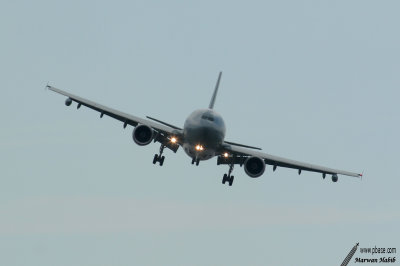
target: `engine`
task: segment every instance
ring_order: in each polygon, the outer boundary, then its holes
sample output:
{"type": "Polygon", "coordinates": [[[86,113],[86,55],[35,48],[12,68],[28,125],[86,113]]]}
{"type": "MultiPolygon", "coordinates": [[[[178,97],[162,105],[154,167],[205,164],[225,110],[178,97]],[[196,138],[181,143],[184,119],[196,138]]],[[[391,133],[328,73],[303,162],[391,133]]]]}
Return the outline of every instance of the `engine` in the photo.
{"type": "Polygon", "coordinates": [[[338,180],[338,176],[339,175],[336,174],[332,175],[332,180],[333,182],[337,182],[338,180]]]}
{"type": "Polygon", "coordinates": [[[265,163],[263,159],[258,157],[250,157],[246,159],[244,163],[244,169],[247,175],[248,175],[253,178],[256,178],[260,176],[264,173],[265,169],[265,163]]]}
{"type": "Polygon", "coordinates": [[[134,128],[132,136],[135,143],[141,146],[148,145],[153,139],[154,133],[153,129],[146,125],[139,125],[134,128]]]}

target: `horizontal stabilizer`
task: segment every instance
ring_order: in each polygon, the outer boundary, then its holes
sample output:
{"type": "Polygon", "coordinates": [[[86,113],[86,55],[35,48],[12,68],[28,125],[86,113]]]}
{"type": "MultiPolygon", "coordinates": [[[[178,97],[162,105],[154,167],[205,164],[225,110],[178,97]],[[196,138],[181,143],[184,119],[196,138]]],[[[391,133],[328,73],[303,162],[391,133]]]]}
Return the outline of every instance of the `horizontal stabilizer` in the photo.
{"type": "Polygon", "coordinates": [[[261,148],[250,146],[236,143],[227,141],[224,141],[225,143],[231,145],[238,146],[246,148],[254,149],[258,150],[262,150],[261,148]]]}
{"type": "Polygon", "coordinates": [[[182,129],[178,127],[168,123],[162,121],[148,116],[146,116],[147,118],[162,124],[175,129],[182,130],[182,129]]]}

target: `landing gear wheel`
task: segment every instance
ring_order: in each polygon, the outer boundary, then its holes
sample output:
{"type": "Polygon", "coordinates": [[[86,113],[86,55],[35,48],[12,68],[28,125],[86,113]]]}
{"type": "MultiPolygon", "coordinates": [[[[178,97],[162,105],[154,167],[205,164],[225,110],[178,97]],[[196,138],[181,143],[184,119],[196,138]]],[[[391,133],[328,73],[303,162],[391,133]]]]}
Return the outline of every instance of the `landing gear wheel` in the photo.
{"type": "Polygon", "coordinates": [[[153,160],[153,164],[157,164],[156,163],[158,160],[158,156],[159,155],[155,154],[153,160]]]}
{"type": "Polygon", "coordinates": [[[229,180],[229,186],[232,186],[232,184],[234,180],[234,176],[231,176],[229,180]]]}
{"type": "Polygon", "coordinates": [[[194,164],[196,159],[194,158],[196,157],[192,158],[192,160],[191,164],[194,164]]]}
{"type": "Polygon", "coordinates": [[[224,185],[227,180],[227,174],[224,174],[222,181],[222,185],[223,183],[224,185]]]}
{"type": "Polygon", "coordinates": [[[198,166],[199,165],[200,159],[197,159],[196,162],[196,166],[198,166]]]}
{"type": "Polygon", "coordinates": [[[153,164],[157,164],[155,163],[159,162],[159,165],[162,166],[164,162],[165,157],[163,156],[162,155],[163,151],[165,147],[162,143],[160,147],[160,152],[159,154],[155,154],[153,160],[153,164]]]}
{"type": "Polygon", "coordinates": [[[224,174],[222,181],[222,184],[226,184],[224,183],[228,182],[229,186],[232,186],[234,180],[234,176],[232,175],[231,174],[233,170],[234,166],[234,164],[232,161],[229,166],[229,170],[228,174],[224,174]]]}

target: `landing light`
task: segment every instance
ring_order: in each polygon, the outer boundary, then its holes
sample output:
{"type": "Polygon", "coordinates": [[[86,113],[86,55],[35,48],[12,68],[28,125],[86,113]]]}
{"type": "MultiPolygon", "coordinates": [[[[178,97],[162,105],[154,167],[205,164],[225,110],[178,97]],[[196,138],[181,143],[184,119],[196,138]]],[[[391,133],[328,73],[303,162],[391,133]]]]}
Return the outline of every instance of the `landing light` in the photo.
{"type": "Polygon", "coordinates": [[[171,143],[176,143],[177,142],[177,138],[173,137],[170,139],[171,143]]]}
{"type": "Polygon", "coordinates": [[[203,151],[204,149],[205,148],[201,145],[196,145],[195,148],[197,151],[203,151]]]}
{"type": "Polygon", "coordinates": [[[223,155],[225,158],[229,157],[229,155],[226,151],[223,155]]]}

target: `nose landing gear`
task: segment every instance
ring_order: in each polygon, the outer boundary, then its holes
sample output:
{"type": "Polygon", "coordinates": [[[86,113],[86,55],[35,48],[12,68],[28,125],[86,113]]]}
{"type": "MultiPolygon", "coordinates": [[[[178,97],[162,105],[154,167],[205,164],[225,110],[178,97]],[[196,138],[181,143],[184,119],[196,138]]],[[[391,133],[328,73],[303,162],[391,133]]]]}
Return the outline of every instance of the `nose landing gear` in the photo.
{"type": "Polygon", "coordinates": [[[228,174],[224,174],[222,181],[222,184],[225,184],[225,182],[228,182],[229,186],[232,186],[234,180],[234,176],[232,175],[231,174],[233,170],[234,166],[234,164],[232,163],[229,165],[229,169],[228,174]]]}
{"type": "Polygon", "coordinates": [[[162,145],[160,146],[160,150],[159,154],[155,154],[153,160],[153,164],[157,164],[155,163],[159,162],[159,165],[162,166],[165,159],[165,156],[162,156],[163,151],[165,147],[166,146],[162,145]]]}
{"type": "Polygon", "coordinates": [[[193,157],[192,160],[191,164],[192,162],[192,164],[196,163],[196,166],[198,166],[200,161],[200,159],[196,157],[193,157]]]}

